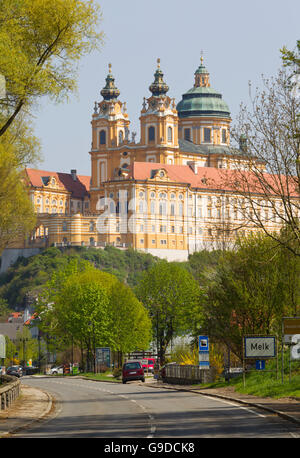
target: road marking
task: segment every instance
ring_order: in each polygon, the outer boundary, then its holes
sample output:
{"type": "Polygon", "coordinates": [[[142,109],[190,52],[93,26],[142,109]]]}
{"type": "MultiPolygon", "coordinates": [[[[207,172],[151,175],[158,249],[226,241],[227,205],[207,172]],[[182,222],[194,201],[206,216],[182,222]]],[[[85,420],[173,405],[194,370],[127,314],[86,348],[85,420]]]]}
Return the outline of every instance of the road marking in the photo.
{"type": "Polygon", "coordinates": [[[208,399],[216,400],[223,403],[234,406],[235,407],[243,409],[257,416],[264,418],[266,418],[266,416],[247,407],[241,405],[237,403],[210,396],[205,395],[205,397],[210,398],[208,399]]]}

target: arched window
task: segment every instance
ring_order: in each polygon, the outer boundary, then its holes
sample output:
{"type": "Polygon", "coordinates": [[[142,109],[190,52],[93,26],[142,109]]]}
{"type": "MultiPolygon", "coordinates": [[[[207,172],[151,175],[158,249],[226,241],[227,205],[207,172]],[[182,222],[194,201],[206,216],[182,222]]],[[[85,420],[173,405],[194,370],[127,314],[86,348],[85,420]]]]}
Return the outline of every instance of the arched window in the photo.
{"type": "Polygon", "coordinates": [[[172,142],[172,127],[168,127],[168,141],[171,142],[172,142]]]}
{"type": "Polygon", "coordinates": [[[123,132],[124,131],[119,131],[119,144],[122,144],[123,142],[123,137],[124,139],[123,132]]]}
{"type": "Polygon", "coordinates": [[[173,203],[171,203],[170,212],[171,210],[171,216],[174,216],[175,214],[175,204],[173,203]]]}
{"type": "Polygon", "coordinates": [[[155,141],[155,128],[152,126],[150,126],[148,130],[148,140],[149,142],[154,141],[155,141]]]}
{"type": "Polygon", "coordinates": [[[101,130],[99,136],[99,141],[100,145],[105,145],[106,143],[106,132],[105,130],[101,130]]]}

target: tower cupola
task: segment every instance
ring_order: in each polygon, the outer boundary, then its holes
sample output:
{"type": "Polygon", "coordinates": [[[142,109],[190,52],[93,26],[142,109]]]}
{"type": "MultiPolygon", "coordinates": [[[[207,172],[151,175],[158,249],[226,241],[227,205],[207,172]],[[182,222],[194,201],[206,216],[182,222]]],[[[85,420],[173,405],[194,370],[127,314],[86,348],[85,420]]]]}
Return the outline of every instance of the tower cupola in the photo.
{"type": "Polygon", "coordinates": [[[195,72],[195,80],[194,87],[210,87],[209,73],[205,66],[203,64],[203,56],[201,56],[201,63],[197,70],[195,72]]]}
{"type": "Polygon", "coordinates": [[[154,75],[155,81],[150,85],[149,89],[153,96],[159,96],[157,97],[165,96],[169,89],[169,88],[163,79],[163,72],[161,71],[160,64],[160,60],[158,57],[157,62],[157,69],[154,75]]]}
{"type": "Polygon", "coordinates": [[[112,74],[111,71],[111,64],[109,64],[109,72],[106,78],[106,84],[104,88],[100,92],[103,97],[104,100],[110,102],[108,101],[116,100],[120,94],[120,93],[119,89],[115,86],[115,79],[112,74]]]}

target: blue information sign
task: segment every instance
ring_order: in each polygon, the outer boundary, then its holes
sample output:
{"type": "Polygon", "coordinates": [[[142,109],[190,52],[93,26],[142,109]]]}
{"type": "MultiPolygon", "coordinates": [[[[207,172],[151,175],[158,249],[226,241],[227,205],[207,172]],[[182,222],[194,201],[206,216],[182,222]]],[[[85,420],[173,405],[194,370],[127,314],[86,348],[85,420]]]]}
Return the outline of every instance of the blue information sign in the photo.
{"type": "Polygon", "coordinates": [[[265,368],[265,360],[256,360],[256,370],[264,370],[265,368]]]}
{"type": "Polygon", "coordinates": [[[199,336],[199,366],[206,369],[209,369],[209,340],[208,336],[199,336]]]}

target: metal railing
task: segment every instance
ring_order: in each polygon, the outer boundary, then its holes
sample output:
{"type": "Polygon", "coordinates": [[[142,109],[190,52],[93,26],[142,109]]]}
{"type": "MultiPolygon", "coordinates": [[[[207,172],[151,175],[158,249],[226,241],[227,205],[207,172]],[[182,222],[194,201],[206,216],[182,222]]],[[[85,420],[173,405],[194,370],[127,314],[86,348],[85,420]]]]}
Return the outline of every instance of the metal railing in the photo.
{"type": "Polygon", "coordinates": [[[213,368],[209,369],[204,369],[197,365],[188,365],[170,364],[165,365],[165,380],[170,383],[187,384],[209,383],[214,381],[215,376],[215,372],[213,368]]]}

